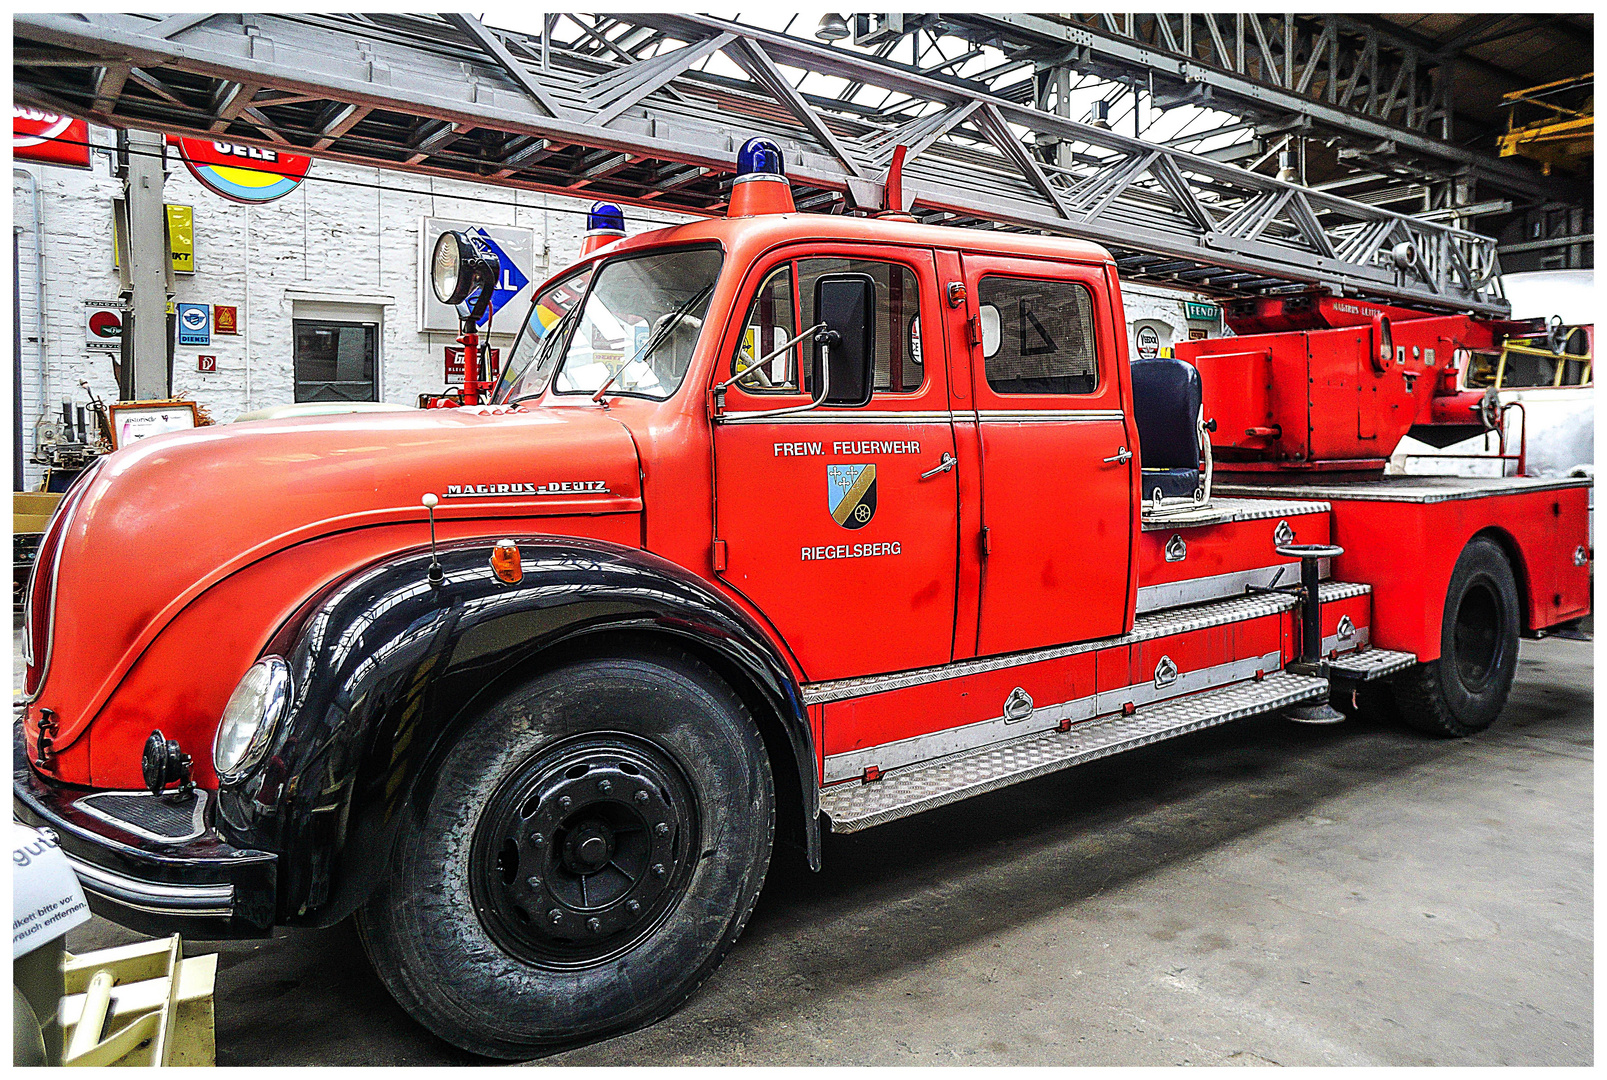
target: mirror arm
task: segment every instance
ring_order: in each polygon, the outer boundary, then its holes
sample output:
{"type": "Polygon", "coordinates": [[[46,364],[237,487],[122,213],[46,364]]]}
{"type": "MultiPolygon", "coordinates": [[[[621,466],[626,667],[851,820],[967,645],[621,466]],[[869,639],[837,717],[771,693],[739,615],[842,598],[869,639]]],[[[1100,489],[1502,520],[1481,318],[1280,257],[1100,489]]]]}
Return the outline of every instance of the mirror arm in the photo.
{"type": "MultiPolygon", "coordinates": [[[[781,409],[752,412],[741,412],[741,419],[750,419],[767,418],[804,413],[818,408],[828,400],[830,389],[830,361],[829,344],[822,340],[821,344],[822,376],[821,395],[806,405],[781,409]]],[[[819,331],[824,334],[830,331],[819,331]]]]}
{"type": "Polygon", "coordinates": [[[825,323],[819,323],[808,328],[755,362],[741,372],[719,383],[713,388],[716,393],[723,391],[733,384],[754,373],[781,354],[807,337],[827,328],[825,323]]]}

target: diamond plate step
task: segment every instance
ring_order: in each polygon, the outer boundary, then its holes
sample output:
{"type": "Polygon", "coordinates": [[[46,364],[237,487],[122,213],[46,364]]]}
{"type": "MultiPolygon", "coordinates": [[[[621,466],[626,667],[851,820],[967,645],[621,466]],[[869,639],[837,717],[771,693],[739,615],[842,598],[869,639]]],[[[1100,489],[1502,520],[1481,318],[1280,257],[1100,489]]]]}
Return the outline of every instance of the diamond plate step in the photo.
{"type": "Polygon", "coordinates": [[[1330,685],[1326,679],[1283,672],[1257,682],[1247,682],[1146,707],[1130,716],[1114,715],[1075,725],[1068,732],[1049,731],[888,773],[883,780],[867,783],[850,782],[821,792],[820,807],[830,817],[832,832],[853,832],[1050,773],[1219,724],[1326,697],[1330,685]]]}
{"type": "Polygon", "coordinates": [[[1413,653],[1378,649],[1369,649],[1362,652],[1337,658],[1327,664],[1331,678],[1338,678],[1358,682],[1372,681],[1409,668],[1417,662],[1417,658],[1413,653]]]}

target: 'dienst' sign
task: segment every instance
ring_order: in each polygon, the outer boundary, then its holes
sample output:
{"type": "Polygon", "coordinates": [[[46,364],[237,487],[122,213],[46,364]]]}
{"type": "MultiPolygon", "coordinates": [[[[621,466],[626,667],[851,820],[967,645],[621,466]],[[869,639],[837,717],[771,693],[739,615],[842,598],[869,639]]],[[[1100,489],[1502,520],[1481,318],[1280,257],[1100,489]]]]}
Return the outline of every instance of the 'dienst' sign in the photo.
{"type": "Polygon", "coordinates": [[[207,189],[227,199],[248,204],[259,204],[275,200],[291,192],[304,180],[311,163],[310,157],[221,141],[187,138],[171,138],[185,164],[194,177],[207,189]]]}

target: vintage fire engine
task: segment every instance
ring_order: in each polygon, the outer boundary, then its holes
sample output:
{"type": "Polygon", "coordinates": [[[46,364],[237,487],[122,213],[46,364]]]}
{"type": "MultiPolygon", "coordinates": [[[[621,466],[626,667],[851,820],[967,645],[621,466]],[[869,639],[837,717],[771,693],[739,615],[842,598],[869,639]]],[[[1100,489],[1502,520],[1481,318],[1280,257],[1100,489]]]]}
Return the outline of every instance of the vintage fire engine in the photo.
{"type": "MultiPolygon", "coordinates": [[[[1307,293],[1250,300],[1226,313],[1238,336],[1180,345],[1178,359],[1129,361],[1116,265],[1101,247],[1065,239],[926,226],[904,219],[795,214],[777,152],[747,145],[727,216],[608,242],[544,285],[487,405],[270,421],[155,437],[105,458],[68,493],[42,544],[27,603],[25,708],[14,738],[18,814],[56,832],[97,908],[125,924],[220,938],[354,916],[379,975],[412,1016],[458,1046],[510,1059],[654,1021],[692,994],[741,934],[779,838],[819,866],[822,831],[850,832],[1157,741],[1260,713],[1320,722],[1368,709],[1442,736],[1479,732],[1504,708],[1520,642],[1589,613],[1585,480],[1384,477],[1383,462],[1413,426],[1478,422],[1480,398],[1455,389],[1458,350],[1496,348],[1511,324],[1307,293]]],[[[467,250],[443,257],[443,295],[476,258],[467,250]]]]}

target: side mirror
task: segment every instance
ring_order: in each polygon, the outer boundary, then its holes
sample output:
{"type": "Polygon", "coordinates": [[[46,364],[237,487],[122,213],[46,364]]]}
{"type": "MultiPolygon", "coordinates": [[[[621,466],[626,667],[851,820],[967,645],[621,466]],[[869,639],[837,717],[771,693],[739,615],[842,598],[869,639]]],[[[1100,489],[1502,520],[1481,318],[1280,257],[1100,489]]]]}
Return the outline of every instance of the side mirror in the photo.
{"type": "Polygon", "coordinates": [[[819,403],[824,388],[824,404],[858,406],[868,403],[873,389],[875,282],[868,274],[849,273],[824,276],[815,283],[815,320],[826,327],[816,335],[812,381],[812,397],[819,403]]]}

